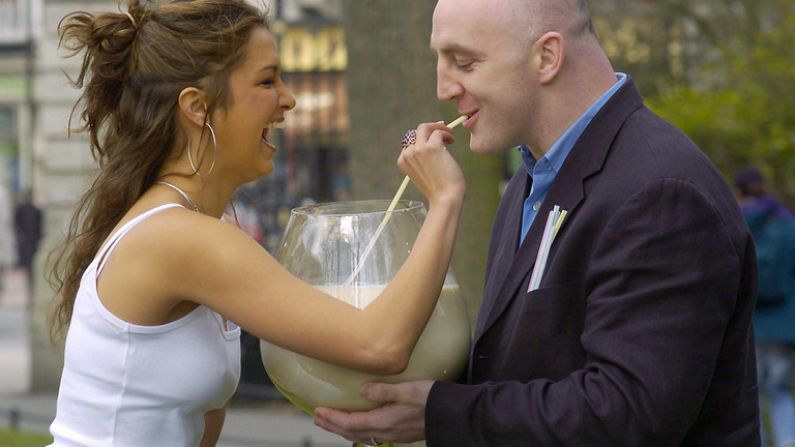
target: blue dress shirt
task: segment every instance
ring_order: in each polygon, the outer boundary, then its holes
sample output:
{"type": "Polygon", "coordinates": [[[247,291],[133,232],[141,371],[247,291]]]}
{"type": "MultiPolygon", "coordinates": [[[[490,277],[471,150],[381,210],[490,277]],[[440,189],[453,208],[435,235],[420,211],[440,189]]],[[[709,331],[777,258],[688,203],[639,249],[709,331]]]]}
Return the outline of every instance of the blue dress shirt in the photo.
{"type": "Polygon", "coordinates": [[[532,181],[530,193],[524,202],[520,244],[523,242],[549,190],[566,158],[592,119],[620,87],[626,83],[627,77],[625,73],[616,73],[617,82],[608,90],[577,119],[560,137],[540,160],[536,160],[527,146],[521,145],[518,149],[521,154],[525,168],[532,181]]]}

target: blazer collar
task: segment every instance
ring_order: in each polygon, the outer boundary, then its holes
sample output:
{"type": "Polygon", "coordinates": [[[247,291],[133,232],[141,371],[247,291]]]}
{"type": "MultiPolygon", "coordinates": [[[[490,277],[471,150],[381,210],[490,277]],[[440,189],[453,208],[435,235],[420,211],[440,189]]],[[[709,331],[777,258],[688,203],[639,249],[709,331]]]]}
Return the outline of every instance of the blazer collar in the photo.
{"type": "MultiPolygon", "coordinates": [[[[516,249],[519,225],[522,213],[522,198],[517,198],[518,194],[504,199],[513,200],[504,222],[496,223],[504,226],[505,231],[500,240],[491,242],[500,244],[494,258],[497,264],[508,264],[504,260],[511,259],[509,267],[497,268],[488,280],[475,336],[475,342],[493,325],[517,294],[517,289],[533,269],[547,215],[556,204],[568,212],[567,220],[577,218],[576,210],[585,196],[584,181],[601,170],[614,139],[629,116],[643,105],[643,101],[632,80],[628,79],[626,83],[604,106],[593,119],[575,145],[564,163],[542,205],[522,245],[516,249]]],[[[522,168],[525,187],[517,191],[526,190],[530,180],[522,168]]],[[[557,238],[565,236],[565,223],[557,238]]],[[[554,259],[554,244],[549,259],[554,259]]]]}

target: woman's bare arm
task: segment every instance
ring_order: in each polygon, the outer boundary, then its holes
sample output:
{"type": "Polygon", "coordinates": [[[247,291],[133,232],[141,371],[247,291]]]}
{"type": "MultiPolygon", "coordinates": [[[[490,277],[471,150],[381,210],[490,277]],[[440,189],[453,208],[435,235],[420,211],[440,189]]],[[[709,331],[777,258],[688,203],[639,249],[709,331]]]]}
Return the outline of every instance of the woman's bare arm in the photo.
{"type": "Polygon", "coordinates": [[[214,447],[219,439],[225,419],[226,411],[226,405],[225,407],[205,413],[205,427],[203,437],[198,447],[214,447]]]}

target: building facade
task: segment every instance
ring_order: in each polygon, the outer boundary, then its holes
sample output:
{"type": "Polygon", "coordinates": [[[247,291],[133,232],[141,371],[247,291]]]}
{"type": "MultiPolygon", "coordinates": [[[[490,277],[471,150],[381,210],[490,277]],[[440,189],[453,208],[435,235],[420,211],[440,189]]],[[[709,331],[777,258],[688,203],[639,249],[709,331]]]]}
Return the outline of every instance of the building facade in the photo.
{"type": "Polygon", "coordinates": [[[34,103],[31,79],[34,67],[34,23],[40,19],[40,3],[33,0],[0,0],[0,182],[13,191],[29,189],[32,177],[30,155],[32,151],[34,103]]]}

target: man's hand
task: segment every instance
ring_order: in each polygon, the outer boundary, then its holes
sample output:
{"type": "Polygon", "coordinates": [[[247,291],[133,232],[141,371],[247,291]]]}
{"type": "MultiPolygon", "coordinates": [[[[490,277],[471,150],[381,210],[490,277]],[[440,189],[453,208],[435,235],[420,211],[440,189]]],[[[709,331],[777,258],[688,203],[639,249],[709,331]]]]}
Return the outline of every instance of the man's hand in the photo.
{"type": "Polygon", "coordinates": [[[396,384],[370,383],[363,386],[361,392],[364,397],[384,406],[365,412],[350,413],[322,407],[315,409],[315,425],[340,435],[350,441],[368,444],[374,440],[407,443],[418,441],[425,438],[425,406],[433,381],[427,380],[396,384]]]}

